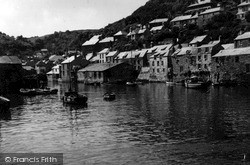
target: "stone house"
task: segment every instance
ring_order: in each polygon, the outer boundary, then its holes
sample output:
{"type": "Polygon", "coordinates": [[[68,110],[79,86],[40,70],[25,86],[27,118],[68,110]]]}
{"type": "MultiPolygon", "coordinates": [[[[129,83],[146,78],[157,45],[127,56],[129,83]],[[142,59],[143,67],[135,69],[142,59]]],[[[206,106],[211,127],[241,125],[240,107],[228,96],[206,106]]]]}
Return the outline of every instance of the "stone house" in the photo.
{"type": "Polygon", "coordinates": [[[205,26],[210,20],[211,22],[212,17],[215,15],[217,15],[223,12],[224,11],[223,8],[219,7],[215,7],[217,8],[212,8],[208,9],[203,12],[200,13],[198,19],[198,26],[201,27],[205,26]]]}
{"type": "Polygon", "coordinates": [[[14,56],[0,56],[0,94],[19,93],[19,91],[22,86],[23,79],[22,72],[22,65],[21,61],[18,57],[14,56]]]}
{"type": "Polygon", "coordinates": [[[243,47],[245,48],[240,48],[221,50],[220,52],[213,56],[212,69],[212,82],[215,84],[219,84],[225,82],[237,82],[250,84],[250,47],[243,47]]]}
{"type": "Polygon", "coordinates": [[[236,37],[234,41],[235,45],[235,48],[248,47],[250,46],[250,32],[246,32],[236,37]]]}
{"type": "MultiPolygon", "coordinates": [[[[172,57],[172,72],[173,81],[176,82],[180,82],[184,80],[191,72],[196,70],[196,60],[197,48],[195,47],[182,47],[182,48],[175,51],[171,57],[172,57]]],[[[171,77],[171,74],[169,74],[169,77],[171,77]]]]}
{"type": "Polygon", "coordinates": [[[60,67],[61,66],[57,65],[51,68],[53,69],[51,71],[47,73],[47,80],[50,81],[58,81],[58,80],[60,76],[60,69],[59,71],[60,67]]]}
{"type": "Polygon", "coordinates": [[[116,33],[113,37],[114,37],[114,41],[118,41],[126,39],[127,35],[127,32],[123,31],[120,31],[116,33]]]}
{"type": "Polygon", "coordinates": [[[188,15],[178,16],[174,18],[174,19],[170,21],[172,25],[172,26],[176,26],[177,27],[182,28],[189,24],[197,24],[198,18],[198,14],[194,15],[188,15]]]}
{"type": "Polygon", "coordinates": [[[160,82],[167,81],[168,79],[167,74],[168,76],[168,71],[170,66],[169,64],[171,56],[171,55],[173,52],[173,45],[171,44],[167,44],[169,45],[165,45],[155,46],[149,50],[150,57],[149,60],[150,72],[149,81],[153,81],[160,82]]]}
{"type": "Polygon", "coordinates": [[[89,40],[82,44],[82,53],[85,57],[88,53],[93,53],[95,56],[97,52],[101,51],[101,48],[99,42],[100,40],[99,39],[100,35],[96,35],[94,36],[89,40]]]}
{"type": "Polygon", "coordinates": [[[167,18],[158,18],[160,19],[155,19],[149,22],[151,29],[152,27],[161,26],[165,26],[163,25],[169,21],[169,19],[167,18]]]}
{"type": "Polygon", "coordinates": [[[117,51],[113,51],[109,52],[106,56],[106,62],[109,63],[115,63],[115,60],[116,56],[120,53],[117,51]]]}
{"type": "Polygon", "coordinates": [[[98,55],[96,56],[99,56],[99,63],[106,63],[106,57],[109,52],[109,48],[106,48],[104,49],[96,54],[98,55]]]}
{"type": "Polygon", "coordinates": [[[95,64],[91,64],[84,68],[78,71],[77,75],[78,79],[78,82],[83,82],[87,84],[104,83],[119,83],[123,82],[124,83],[128,81],[132,80],[136,78],[135,71],[133,66],[127,63],[97,63],[95,64]]]}
{"type": "Polygon", "coordinates": [[[101,49],[110,48],[113,46],[114,41],[114,37],[107,37],[105,38],[100,41],[99,42],[101,49]]]}
{"type": "Polygon", "coordinates": [[[149,65],[149,59],[147,55],[148,49],[141,49],[143,50],[139,50],[137,55],[135,57],[135,69],[138,71],[140,71],[142,67],[148,67],[149,65]]]}
{"type": "Polygon", "coordinates": [[[211,69],[212,55],[212,51],[214,47],[218,45],[220,43],[219,39],[218,41],[212,41],[207,44],[202,45],[198,47],[197,46],[196,63],[196,69],[202,71],[209,71],[210,73],[211,69]]]}
{"type": "Polygon", "coordinates": [[[185,13],[189,14],[198,13],[198,14],[205,11],[206,10],[212,8],[213,5],[211,0],[198,0],[193,4],[192,4],[187,7],[187,11],[185,13]]]}
{"type": "Polygon", "coordinates": [[[245,20],[245,15],[247,11],[250,11],[250,0],[241,0],[241,2],[238,6],[238,10],[237,17],[238,19],[245,20]]]}
{"type": "Polygon", "coordinates": [[[193,47],[198,47],[209,42],[210,40],[208,36],[206,35],[202,35],[204,36],[200,36],[194,37],[194,39],[188,44],[193,47]]]}

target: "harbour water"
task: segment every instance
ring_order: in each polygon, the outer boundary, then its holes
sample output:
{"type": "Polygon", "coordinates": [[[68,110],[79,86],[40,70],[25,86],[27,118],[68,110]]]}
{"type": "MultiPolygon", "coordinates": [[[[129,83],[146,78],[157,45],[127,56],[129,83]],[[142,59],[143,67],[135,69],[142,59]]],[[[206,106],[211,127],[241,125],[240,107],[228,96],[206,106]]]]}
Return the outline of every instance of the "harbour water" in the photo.
{"type": "Polygon", "coordinates": [[[64,153],[64,164],[76,165],[85,164],[111,164],[115,165],[122,164],[156,165],[169,164],[249,164],[250,148],[250,88],[243,87],[227,88],[223,87],[201,90],[187,89],[181,86],[168,86],[162,82],[157,84],[148,84],[132,87],[119,85],[115,86],[86,86],[82,84],[78,84],[79,92],[87,94],[89,99],[88,107],[64,106],[60,99],[64,91],[68,89],[68,84],[50,84],[50,86],[60,89],[57,95],[26,97],[15,95],[10,96],[11,102],[10,113],[0,118],[0,153],[23,153],[27,152],[38,153],[64,153]],[[108,91],[116,92],[116,101],[104,101],[102,95],[108,91]]]}

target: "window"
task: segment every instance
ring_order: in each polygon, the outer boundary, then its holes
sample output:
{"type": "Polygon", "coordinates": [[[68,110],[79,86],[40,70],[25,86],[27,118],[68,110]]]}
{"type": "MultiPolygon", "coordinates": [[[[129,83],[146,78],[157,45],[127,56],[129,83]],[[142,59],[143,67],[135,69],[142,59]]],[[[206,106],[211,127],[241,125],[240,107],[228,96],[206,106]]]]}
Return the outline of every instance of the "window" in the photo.
{"type": "Polygon", "coordinates": [[[161,72],[159,70],[159,69],[157,69],[157,73],[161,72]]]}
{"type": "Polygon", "coordinates": [[[152,69],[153,73],[155,72],[155,69],[152,69]]]}
{"type": "Polygon", "coordinates": [[[184,69],[183,66],[180,66],[180,71],[181,73],[184,69]]]}
{"type": "Polygon", "coordinates": [[[163,67],[164,64],[164,61],[161,61],[163,67]]]}
{"type": "Polygon", "coordinates": [[[205,52],[209,52],[209,48],[207,46],[205,49],[205,52]]]}
{"type": "Polygon", "coordinates": [[[250,71],[250,64],[246,64],[245,67],[246,65],[246,72],[249,73],[250,71]]]}
{"type": "Polygon", "coordinates": [[[98,77],[97,76],[97,73],[95,71],[94,73],[94,78],[98,77]]]}
{"type": "Polygon", "coordinates": [[[201,52],[201,48],[198,48],[198,53],[201,52]]]}
{"type": "Polygon", "coordinates": [[[198,69],[201,69],[201,64],[198,64],[198,69]]]}
{"type": "Polygon", "coordinates": [[[162,71],[165,72],[165,68],[163,68],[162,71]]]}
{"type": "Polygon", "coordinates": [[[204,55],[204,59],[206,62],[207,59],[207,55],[204,55]]]}
{"type": "Polygon", "coordinates": [[[159,61],[157,61],[157,66],[159,66],[159,61]]]}
{"type": "Polygon", "coordinates": [[[201,59],[201,56],[198,56],[198,61],[202,60],[201,59]]]}
{"type": "Polygon", "coordinates": [[[204,69],[208,69],[207,64],[205,64],[204,67],[204,69]]]}
{"type": "Polygon", "coordinates": [[[152,66],[154,66],[154,61],[152,61],[152,66]]]}
{"type": "Polygon", "coordinates": [[[236,63],[239,62],[239,56],[235,56],[235,61],[236,63]]]}
{"type": "Polygon", "coordinates": [[[99,80],[101,77],[102,73],[100,71],[98,74],[99,80]]]}

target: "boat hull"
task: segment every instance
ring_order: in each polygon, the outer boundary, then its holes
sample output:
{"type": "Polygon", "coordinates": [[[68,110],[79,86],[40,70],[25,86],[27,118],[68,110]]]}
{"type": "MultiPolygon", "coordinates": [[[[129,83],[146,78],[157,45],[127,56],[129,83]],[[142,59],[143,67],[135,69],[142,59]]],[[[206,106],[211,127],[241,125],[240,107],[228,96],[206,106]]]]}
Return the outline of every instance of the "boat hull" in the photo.
{"type": "Polygon", "coordinates": [[[84,95],[79,94],[74,92],[69,92],[65,93],[65,94],[62,99],[64,104],[77,105],[86,105],[88,100],[88,97],[84,95]]]}
{"type": "Polygon", "coordinates": [[[110,101],[115,100],[116,97],[115,94],[111,93],[111,94],[106,93],[105,95],[104,93],[103,99],[107,101],[110,101]]]}

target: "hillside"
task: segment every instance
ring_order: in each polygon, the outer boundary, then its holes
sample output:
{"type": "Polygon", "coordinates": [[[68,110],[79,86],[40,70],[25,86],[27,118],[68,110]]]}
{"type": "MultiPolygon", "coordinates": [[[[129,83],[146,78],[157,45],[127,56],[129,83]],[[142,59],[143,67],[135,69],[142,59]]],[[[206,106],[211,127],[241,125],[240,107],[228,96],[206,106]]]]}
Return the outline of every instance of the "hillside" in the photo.
{"type": "MultiPolygon", "coordinates": [[[[136,10],[129,16],[106,26],[99,30],[80,30],[61,32],[54,32],[54,34],[39,37],[25,38],[20,36],[16,39],[1,32],[0,39],[0,54],[8,54],[17,55],[21,57],[24,56],[31,55],[43,48],[47,48],[51,53],[62,54],[67,50],[81,50],[81,45],[87,40],[95,34],[102,34],[104,38],[106,36],[113,36],[117,31],[123,30],[129,32],[130,27],[136,24],[140,24],[145,25],[152,20],[158,18],[169,18],[170,20],[175,17],[184,13],[189,5],[195,2],[195,0],[149,0],[147,3],[136,10]]],[[[214,39],[218,39],[221,35],[221,39],[226,43],[233,41],[233,39],[241,29],[246,30],[246,27],[241,24],[231,12],[228,12],[214,17],[209,24],[205,28],[207,29],[200,29],[196,26],[189,26],[184,29],[173,28],[167,24],[161,33],[146,39],[151,42],[158,42],[167,38],[172,38],[170,37],[179,38],[179,42],[186,42],[191,39],[196,35],[208,34],[214,39]]],[[[235,9],[240,0],[213,0],[214,6],[218,3],[230,10],[235,9]]],[[[132,47],[135,48],[142,43],[129,43],[136,45],[132,47]]],[[[120,47],[125,44],[124,43],[120,43],[120,47]]],[[[119,49],[119,42],[117,47],[119,49]]]]}

